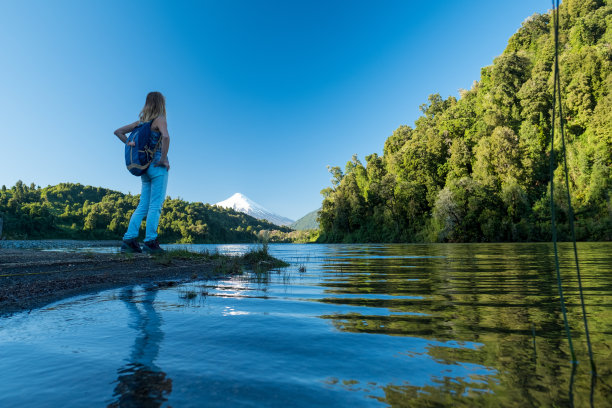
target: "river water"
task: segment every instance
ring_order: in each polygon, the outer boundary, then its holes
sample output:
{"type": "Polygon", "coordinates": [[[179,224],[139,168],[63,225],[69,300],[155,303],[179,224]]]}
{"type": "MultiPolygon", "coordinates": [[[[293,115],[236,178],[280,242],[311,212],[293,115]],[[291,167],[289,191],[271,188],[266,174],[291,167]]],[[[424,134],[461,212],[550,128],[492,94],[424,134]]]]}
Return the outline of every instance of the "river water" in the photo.
{"type": "MultiPolygon", "coordinates": [[[[570,329],[578,363],[573,365],[563,322],[551,245],[542,244],[331,245],[272,244],[269,252],[291,263],[291,267],[265,274],[251,274],[218,281],[204,281],[160,289],[137,286],[68,299],[28,313],[21,313],[0,320],[0,407],[170,406],[176,407],[289,407],[550,406],[612,406],[612,243],[580,243],[578,247],[590,336],[598,376],[591,373],[571,245],[561,244],[561,268],[570,329]]],[[[249,245],[191,245],[190,249],[240,253],[249,245]]]]}

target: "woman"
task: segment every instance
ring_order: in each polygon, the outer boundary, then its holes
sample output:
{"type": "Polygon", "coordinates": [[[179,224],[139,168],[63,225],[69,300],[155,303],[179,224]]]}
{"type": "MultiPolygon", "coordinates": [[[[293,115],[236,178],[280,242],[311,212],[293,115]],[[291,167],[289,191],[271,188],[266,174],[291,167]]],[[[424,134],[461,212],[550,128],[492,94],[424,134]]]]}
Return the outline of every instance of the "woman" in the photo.
{"type": "Polygon", "coordinates": [[[151,164],[145,173],[141,176],[142,186],[140,200],[137,208],[131,217],[128,229],[124,236],[121,251],[131,253],[144,251],[153,253],[164,252],[157,240],[157,231],[163,203],[166,193],[168,174],[170,167],[167,156],[170,140],[167,128],[165,102],[164,96],[158,92],[151,92],[147,95],[145,105],[140,113],[138,121],[118,129],[113,133],[124,143],[134,147],[134,142],[129,142],[126,134],[131,132],[140,123],[152,121],[151,128],[151,135],[154,145],[161,142],[161,146],[157,148],[151,164]],[[137,239],[141,223],[146,216],[146,232],[143,250],[140,246],[137,239]]]}

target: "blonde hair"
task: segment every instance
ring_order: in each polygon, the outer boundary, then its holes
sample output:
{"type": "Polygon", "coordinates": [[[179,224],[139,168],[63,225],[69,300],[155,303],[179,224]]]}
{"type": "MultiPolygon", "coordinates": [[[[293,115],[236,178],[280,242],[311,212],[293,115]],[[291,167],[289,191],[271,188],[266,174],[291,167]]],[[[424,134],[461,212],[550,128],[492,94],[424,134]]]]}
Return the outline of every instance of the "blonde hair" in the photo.
{"type": "Polygon", "coordinates": [[[153,120],[158,117],[166,115],[165,103],[165,99],[163,95],[159,92],[151,92],[147,95],[145,104],[142,110],[139,115],[140,122],[147,122],[153,120]]]}

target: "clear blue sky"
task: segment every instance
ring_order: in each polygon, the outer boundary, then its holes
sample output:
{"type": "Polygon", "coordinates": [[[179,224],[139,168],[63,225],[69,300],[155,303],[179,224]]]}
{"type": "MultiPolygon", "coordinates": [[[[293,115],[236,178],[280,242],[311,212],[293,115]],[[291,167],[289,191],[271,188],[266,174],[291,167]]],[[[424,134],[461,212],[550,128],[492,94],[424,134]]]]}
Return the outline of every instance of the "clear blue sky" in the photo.
{"type": "Polygon", "coordinates": [[[141,181],[128,173],[123,164],[123,146],[113,134],[114,129],[136,120],[148,91],[156,90],[166,95],[171,143],[168,195],[194,201],[216,203],[239,191],[278,214],[295,219],[321,206],[320,190],[331,184],[326,165],[343,165],[355,154],[381,153],[385,139],[401,124],[412,125],[429,94],[454,95],[480,77],[480,68],[491,64],[527,16],[550,9],[550,1],[519,0],[513,1],[246,1],[30,1],[4,0],[0,16],[0,117],[1,121],[0,184],[11,186],[18,180],[43,186],[70,181],[139,194],[141,181]]]}

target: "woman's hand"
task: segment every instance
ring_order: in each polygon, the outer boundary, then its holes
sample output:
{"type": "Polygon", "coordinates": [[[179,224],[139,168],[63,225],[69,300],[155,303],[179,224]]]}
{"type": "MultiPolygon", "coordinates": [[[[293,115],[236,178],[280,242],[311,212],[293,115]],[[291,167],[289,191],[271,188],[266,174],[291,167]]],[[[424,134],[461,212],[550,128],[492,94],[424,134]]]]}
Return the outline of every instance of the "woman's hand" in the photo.
{"type": "Polygon", "coordinates": [[[129,142],[127,142],[126,145],[133,147],[137,146],[135,144],[135,142],[131,141],[129,142]]]}
{"type": "Polygon", "coordinates": [[[164,160],[160,160],[156,165],[155,163],[155,167],[166,167],[168,171],[170,169],[170,165],[167,159],[162,159],[164,160]]]}
{"type": "MultiPolygon", "coordinates": [[[[116,130],[115,131],[114,133],[123,143],[128,144],[128,138],[125,133],[129,133],[133,131],[139,123],[140,122],[134,122],[131,124],[129,124],[122,127],[116,130]]],[[[132,146],[136,146],[134,145],[129,145],[132,146]]]]}

